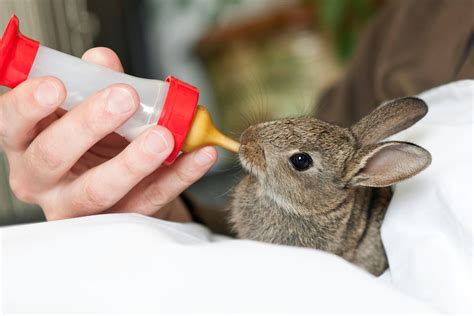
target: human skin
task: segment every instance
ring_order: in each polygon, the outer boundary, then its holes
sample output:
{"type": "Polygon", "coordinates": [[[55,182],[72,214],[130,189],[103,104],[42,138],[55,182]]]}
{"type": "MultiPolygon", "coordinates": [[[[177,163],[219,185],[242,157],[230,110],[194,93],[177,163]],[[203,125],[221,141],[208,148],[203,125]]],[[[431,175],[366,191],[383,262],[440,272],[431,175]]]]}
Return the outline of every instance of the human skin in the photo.
{"type": "MultiPolygon", "coordinates": [[[[10,168],[10,184],[13,192],[20,200],[41,206],[48,221],[104,213],[133,212],[174,221],[190,221],[191,217],[179,198],[179,194],[205,174],[217,160],[217,151],[212,147],[205,147],[193,152],[181,155],[170,167],[162,165],[173,149],[173,137],[166,128],[159,126],[150,127],[130,143],[113,131],[130,118],[139,106],[139,97],[133,88],[125,84],[115,84],[90,97],[67,113],[59,108],[68,93],[61,81],[53,77],[42,77],[29,79],[0,96],[0,144],[7,156],[10,168]]],[[[106,48],[93,48],[84,54],[83,59],[118,71],[123,71],[120,61],[114,52],[106,48]]]]}

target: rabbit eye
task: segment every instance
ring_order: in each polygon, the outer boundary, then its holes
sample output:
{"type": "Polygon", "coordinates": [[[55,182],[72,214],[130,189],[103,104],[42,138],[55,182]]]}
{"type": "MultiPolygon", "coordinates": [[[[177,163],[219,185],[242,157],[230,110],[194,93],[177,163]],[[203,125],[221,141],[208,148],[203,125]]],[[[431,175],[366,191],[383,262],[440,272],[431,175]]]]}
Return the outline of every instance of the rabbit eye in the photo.
{"type": "Polygon", "coordinates": [[[308,169],[313,165],[313,161],[310,155],[306,153],[302,152],[304,153],[297,153],[291,156],[289,160],[290,160],[290,162],[297,171],[303,171],[308,169]]]}

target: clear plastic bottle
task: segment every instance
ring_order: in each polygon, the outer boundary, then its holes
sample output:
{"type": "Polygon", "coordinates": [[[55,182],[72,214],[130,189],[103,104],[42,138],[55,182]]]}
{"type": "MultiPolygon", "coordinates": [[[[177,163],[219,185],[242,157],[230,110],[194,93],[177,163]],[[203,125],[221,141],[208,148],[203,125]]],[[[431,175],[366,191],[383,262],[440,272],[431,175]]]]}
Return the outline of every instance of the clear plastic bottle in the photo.
{"type": "Polygon", "coordinates": [[[69,110],[81,102],[86,98],[114,83],[124,83],[133,86],[140,98],[140,106],[135,114],[123,125],[119,128],[116,132],[131,141],[135,138],[148,126],[157,124],[169,89],[169,83],[158,80],[144,79],[117,72],[104,67],[86,62],[80,59],[40,45],[28,76],[28,78],[46,76],[53,76],[61,79],[65,86],[67,91],[67,97],[61,108],[69,110]]]}

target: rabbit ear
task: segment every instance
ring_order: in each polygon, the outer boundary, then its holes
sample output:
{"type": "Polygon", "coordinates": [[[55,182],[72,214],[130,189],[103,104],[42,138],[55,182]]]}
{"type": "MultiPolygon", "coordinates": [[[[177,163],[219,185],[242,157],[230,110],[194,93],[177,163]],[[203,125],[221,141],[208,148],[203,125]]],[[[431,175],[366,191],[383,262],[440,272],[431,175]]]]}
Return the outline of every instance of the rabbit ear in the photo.
{"type": "Polygon", "coordinates": [[[409,127],[425,116],[429,109],[423,100],[413,97],[406,97],[387,102],[381,105],[350,128],[355,135],[362,146],[373,144],[409,127]]]}
{"type": "Polygon", "coordinates": [[[373,145],[369,145],[363,148],[357,153],[349,166],[346,180],[352,185],[357,185],[373,187],[380,187],[389,186],[403,180],[411,177],[422,171],[431,163],[431,156],[429,152],[421,147],[410,143],[400,142],[386,142],[373,145]]]}

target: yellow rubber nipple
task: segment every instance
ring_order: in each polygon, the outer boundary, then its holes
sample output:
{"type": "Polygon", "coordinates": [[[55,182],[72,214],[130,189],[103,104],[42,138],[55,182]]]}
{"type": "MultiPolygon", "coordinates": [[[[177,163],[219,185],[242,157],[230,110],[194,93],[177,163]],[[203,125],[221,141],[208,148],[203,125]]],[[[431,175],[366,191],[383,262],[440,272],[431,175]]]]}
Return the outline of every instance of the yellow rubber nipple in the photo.
{"type": "Polygon", "coordinates": [[[198,106],[190,130],[181,149],[185,152],[189,152],[200,147],[208,145],[217,145],[233,152],[238,152],[240,145],[239,143],[223,135],[214,125],[210,114],[206,108],[202,106],[198,106]]]}

